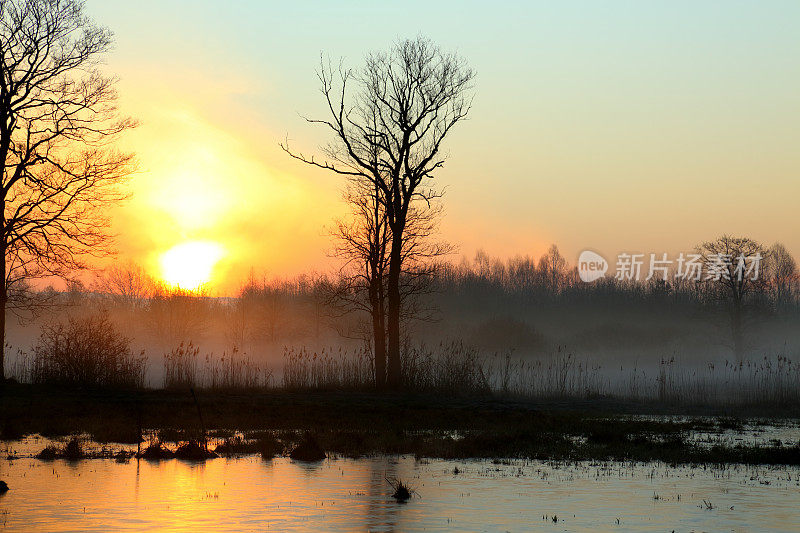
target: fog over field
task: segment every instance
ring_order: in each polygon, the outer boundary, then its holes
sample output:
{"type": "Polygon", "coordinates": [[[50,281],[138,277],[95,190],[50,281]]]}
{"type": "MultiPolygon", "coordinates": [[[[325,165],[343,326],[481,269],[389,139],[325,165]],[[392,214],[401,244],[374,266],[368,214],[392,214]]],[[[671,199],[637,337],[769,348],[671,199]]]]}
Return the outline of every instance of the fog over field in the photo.
{"type": "MultiPolygon", "coordinates": [[[[658,280],[617,280],[611,273],[592,283],[584,283],[555,247],[538,260],[521,257],[504,261],[479,252],[473,259],[439,264],[421,289],[407,299],[405,321],[408,333],[403,356],[410,370],[418,362],[437,366],[442,373],[467,372],[493,390],[526,395],[641,397],[714,403],[757,398],[770,394],[798,394],[796,367],[793,361],[800,356],[800,306],[794,280],[781,293],[768,267],[763,274],[769,282],[749,295],[743,311],[740,353],[734,345],[729,302],[712,281],[658,280]]],[[[31,381],[30,367],[48,331],[69,321],[108,319],[110,325],[130,340],[130,353],[144,355],[147,387],[165,387],[168,359],[179,366],[192,359],[197,386],[207,385],[234,367],[262,386],[370,387],[374,375],[368,313],[342,302],[336,290],[342,273],[286,280],[250,279],[236,297],[219,297],[165,288],[131,265],[105,271],[90,287],[82,286],[40,297],[48,302],[35,312],[9,321],[9,366],[20,380],[31,381]],[[308,363],[308,375],[303,377],[296,366],[308,363]],[[294,379],[286,376],[294,360],[294,379]]]]}

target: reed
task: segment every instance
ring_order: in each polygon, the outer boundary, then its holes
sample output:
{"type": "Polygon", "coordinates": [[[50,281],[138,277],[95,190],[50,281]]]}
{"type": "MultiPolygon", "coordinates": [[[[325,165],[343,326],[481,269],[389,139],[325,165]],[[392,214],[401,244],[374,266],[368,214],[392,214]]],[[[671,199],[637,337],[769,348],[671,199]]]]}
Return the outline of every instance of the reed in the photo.
{"type": "MultiPolygon", "coordinates": [[[[726,406],[763,405],[790,405],[800,401],[800,366],[784,355],[766,356],[759,360],[736,363],[726,361],[722,364],[708,363],[702,366],[681,365],[675,357],[663,358],[652,367],[604,365],[576,355],[562,346],[546,357],[533,360],[515,357],[512,353],[485,355],[475,348],[459,342],[441,344],[434,348],[423,346],[406,348],[403,355],[403,384],[405,390],[413,392],[445,392],[449,394],[478,395],[490,394],[507,397],[568,400],[573,399],[610,398],[639,401],[653,401],[672,404],[726,406]]],[[[303,349],[285,348],[282,384],[283,389],[299,390],[356,390],[374,388],[371,357],[365,351],[325,350],[314,352],[303,349]]]]}
{"type": "Polygon", "coordinates": [[[240,390],[268,388],[271,384],[273,378],[272,371],[257,364],[247,356],[240,355],[235,348],[230,355],[224,352],[220,358],[209,352],[201,360],[199,347],[190,342],[183,343],[164,355],[164,389],[171,389],[240,390]]]}

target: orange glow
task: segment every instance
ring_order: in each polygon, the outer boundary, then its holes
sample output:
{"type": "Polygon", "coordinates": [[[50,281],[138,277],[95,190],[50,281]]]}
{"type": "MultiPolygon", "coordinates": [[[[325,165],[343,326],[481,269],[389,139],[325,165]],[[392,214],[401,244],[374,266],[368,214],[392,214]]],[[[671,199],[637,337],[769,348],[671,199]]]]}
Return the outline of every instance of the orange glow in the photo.
{"type": "Polygon", "coordinates": [[[131,199],[113,212],[114,232],[124,236],[119,242],[121,256],[144,267],[149,274],[171,285],[190,290],[199,284],[215,295],[234,295],[252,271],[287,276],[325,267],[330,260],[326,252],[330,241],[321,229],[342,213],[343,205],[338,201],[340,181],[332,177],[321,175],[290,160],[279,148],[277,134],[267,129],[244,127],[245,120],[233,106],[226,117],[209,116],[207,101],[226,101],[230,87],[220,88],[204,79],[195,79],[191,90],[175,91],[180,84],[168,74],[148,77],[154,82],[126,89],[125,109],[143,123],[128,134],[120,148],[136,153],[140,168],[127,187],[131,199]],[[198,242],[215,244],[215,248],[182,245],[198,242]]]}
{"type": "Polygon", "coordinates": [[[209,283],[212,279],[214,268],[225,254],[224,249],[217,243],[209,241],[190,241],[176,245],[161,255],[161,276],[167,284],[187,290],[194,290],[205,284],[209,283]]]}

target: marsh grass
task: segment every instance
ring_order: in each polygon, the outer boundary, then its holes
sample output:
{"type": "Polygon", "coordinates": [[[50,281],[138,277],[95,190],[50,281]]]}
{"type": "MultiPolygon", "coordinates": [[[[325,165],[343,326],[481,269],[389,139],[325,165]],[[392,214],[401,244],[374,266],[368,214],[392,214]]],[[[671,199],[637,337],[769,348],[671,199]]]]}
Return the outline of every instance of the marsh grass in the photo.
{"type": "Polygon", "coordinates": [[[59,450],[56,446],[51,444],[52,445],[48,445],[36,455],[36,458],[47,461],[56,459],[59,455],[59,450]]]}
{"type": "MultiPolygon", "coordinates": [[[[609,461],[640,462],[661,461],[671,464],[727,464],[800,465],[800,443],[787,439],[766,442],[741,443],[723,435],[730,429],[744,437],[756,430],[747,425],[727,418],[685,417],[678,418],[614,416],[598,413],[582,413],[571,410],[545,411],[510,402],[504,406],[489,398],[485,404],[458,401],[438,409],[427,402],[406,401],[398,412],[397,397],[355,395],[297,394],[289,404],[282,394],[271,396],[272,403],[265,405],[250,418],[236,418],[246,404],[233,402],[227,393],[218,401],[225,416],[214,421],[214,425],[225,423],[240,430],[212,433],[225,436],[214,451],[219,455],[258,454],[267,459],[290,449],[297,460],[323,459],[322,452],[313,458],[298,456],[301,445],[312,437],[318,450],[324,450],[330,456],[358,457],[382,455],[410,455],[420,458],[510,458],[562,461],[609,461]],[[276,411],[279,416],[271,419],[264,415],[276,411]]],[[[200,446],[194,421],[182,429],[164,433],[177,441],[166,448],[157,431],[146,431],[149,443],[138,456],[143,459],[162,460],[176,457],[174,450],[195,443],[177,456],[192,460],[203,460],[210,456],[196,453],[200,446]]],[[[195,408],[190,402],[169,404],[162,414],[169,413],[171,422],[154,412],[148,417],[149,423],[167,426],[187,421],[195,408]]],[[[70,438],[49,446],[38,455],[42,459],[81,458],[81,453],[68,452],[70,438]]],[[[88,458],[118,459],[116,451],[106,447],[98,451],[95,446],[78,446],[88,458]]],[[[114,416],[115,408],[106,405],[95,419],[82,421],[80,426],[103,425],[114,416]]],[[[164,398],[164,394],[153,391],[154,398],[164,398]]]]}
{"type": "Polygon", "coordinates": [[[174,453],[159,443],[149,445],[137,455],[138,458],[150,460],[156,460],[169,459],[174,457],[174,453]]]}
{"type": "MultiPolygon", "coordinates": [[[[464,343],[452,342],[431,346],[406,347],[403,356],[403,382],[405,391],[475,396],[490,395],[528,399],[558,400],[608,398],[630,401],[653,401],[678,405],[732,406],[749,405],[792,405],[800,402],[800,366],[784,355],[737,363],[709,364],[702,366],[682,366],[674,357],[662,359],[653,367],[603,365],[575,355],[562,346],[547,356],[532,360],[516,357],[511,353],[487,355],[464,343]]],[[[284,357],[282,388],[292,390],[366,390],[374,388],[372,360],[365,351],[325,350],[317,352],[287,348],[284,357]]]]}
{"type": "Polygon", "coordinates": [[[429,392],[443,392],[463,394],[487,394],[492,392],[490,368],[484,361],[477,349],[459,342],[439,344],[438,349],[432,349],[425,346],[406,348],[403,360],[403,382],[408,389],[429,392]]]}
{"type": "MultiPolygon", "coordinates": [[[[462,342],[450,342],[437,345],[405,345],[402,355],[402,381],[405,392],[481,397],[488,396],[534,400],[581,400],[604,399],[653,402],[676,405],[737,407],[742,406],[790,406],[800,404],[800,366],[784,354],[736,363],[729,361],[696,365],[665,357],[650,366],[603,364],[587,356],[580,356],[562,346],[547,354],[534,358],[517,357],[511,352],[488,354],[462,342]]],[[[235,350],[218,357],[211,353],[202,355],[199,346],[184,342],[163,356],[163,388],[168,390],[245,391],[280,389],[291,391],[368,391],[374,389],[373,359],[368,350],[285,348],[282,364],[274,372],[235,350]]],[[[45,329],[32,357],[24,355],[16,359],[12,373],[22,381],[38,384],[94,388],[143,388],[146,365],[145,357],[131,354],[128,342],[102,314],[87,318],[76,319],[45,329]]]]}
{"type": "Polygon", "coordinates": [[[188,388],[197,386],[198,380],[198,363],[199,347],[194,346],[191,342],[187,344],[181,343],[178,347],[174,348],[169,352],[164,354],[164,388],[169,389],[188,388]]]}
{"type": "Polygon", "coordinates": [[[190,342],[183,343],[164,355],[164,389],[184,389],[195,388],[209,390],[241,390],[266,388],[270,386],[273,378],[271,370],[262,367],[234,349],[230,354],[225,353],[219,358],[210,353],[201,358],[199,348],[190,342]]]}
{"type": "Polygon", "coordinates": [[[781,355],[743,362],[737,364],[726,361],[722,364],[709,363],[698,367],[681,365],[674,357],[661,359],[654,369],[594,364],[586,358],[579,358],[570,353],[560,352],[547,358],[534,361],[502,361],[487,359],[485,372],[489,375],[493,391],[504,391],[509,394],[527,398],[576,398],[589,399],[599,397],[638,401],[653,401],[681,405],[731,406],[744,405],[792,405],[800,401],[800,366],[787,357],[781,355]]]}
{"type": "MultiPolygon", "coordinates": [[[[456,342],[439,345],[438,349],[432,349],[425,346],[406,347],[403,357],[402,379],[405,390],[424,392],[437,391],[459,393],[490,393],[491,389],[485,367],[477,349],[456,342]]],[[[349,351],[341,349],[335,350],[324,349],[318,352],[301,349],[286,348],[284,355],[282,387],[292,390],[317,389],[336,389],[353,390],[374,388],[373,359],[366,350],[349,351]]]]}
{"type": "Polygon", "coordinates": [[[357,389],[370,387],[374,384],[372,358],[365,350],[348,351],[341,349],[323,349],[319,352],[310,351],[305,348],[298,349],[286,347],[284,351],[283,372],[282,383],[284,388],[293,390],[312,389],[357,389]]]}

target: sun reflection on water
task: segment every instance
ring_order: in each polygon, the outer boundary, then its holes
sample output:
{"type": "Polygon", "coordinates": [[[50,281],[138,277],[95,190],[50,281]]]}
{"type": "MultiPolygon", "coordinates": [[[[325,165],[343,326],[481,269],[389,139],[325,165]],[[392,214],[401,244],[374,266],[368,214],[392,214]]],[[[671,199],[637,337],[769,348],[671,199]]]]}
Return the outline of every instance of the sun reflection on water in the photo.
{"type": "MultiPolygon", "coordinates": [[[[28,457],[0,462],[0,476],[12,489],[0,498],[0,524],[8,531],[91,531],[152,530],[186,532],[262,531],[355,530],[387,531],[417,529],[452,530],[551,530],[553,515],[569,530],[592,530],[615,527],[617,521],[632,530],[695,529],[742,529],[758,522],[760,529],[799,530],[800,520],[795,511],[800,504],[800,468],[729,467],[721,475],[701,468],[613,464],[553,464],[535,461],[418,461],[411,457],[328,460],[308,465],[283,458],[270,460],[250,456],[238,458],[217,458],[203,463],[174,460],[155,462],[133,460],[121,464],[112,459],[46,462],[28,457]],[[393,500],[387,478],[401,477],[420,494],[404,505],[393,500]],[[696,504],[702,499],[713,500],[716,511],[707,511],[696,504]],[[653,500],[654,490],[661,498],[653,500]]],[[[27,447],[40,450],[44,441],[37,441],[27,447]]],[[[16,451],[19,456],[26,453],[24,442],[16,451]]]]}

